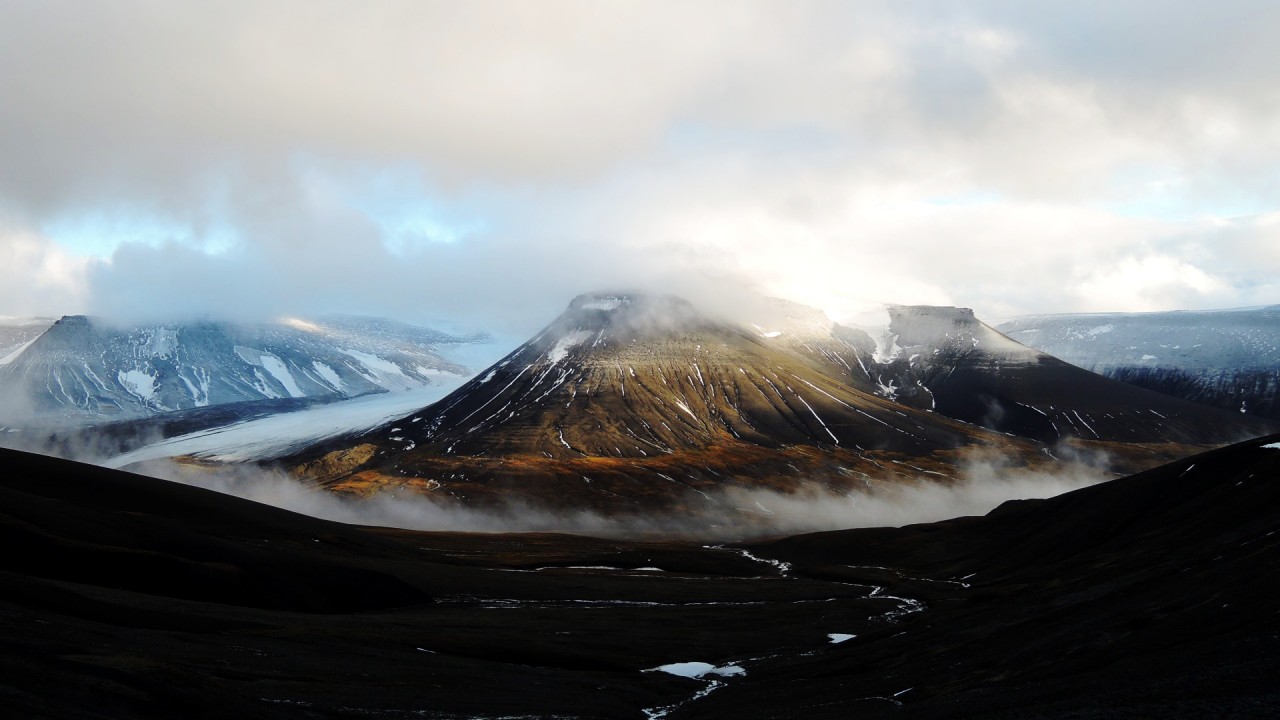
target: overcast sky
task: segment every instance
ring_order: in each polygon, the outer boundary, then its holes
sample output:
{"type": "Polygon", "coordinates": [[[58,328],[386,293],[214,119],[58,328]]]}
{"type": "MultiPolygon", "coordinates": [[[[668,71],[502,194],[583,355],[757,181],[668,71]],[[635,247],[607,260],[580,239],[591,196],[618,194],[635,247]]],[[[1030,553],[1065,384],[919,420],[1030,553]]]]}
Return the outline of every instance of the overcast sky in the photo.
{"type": "Polygon", "coordinates": [[[580,291],[617,287],[684,289],[707,283],[740,284],[822,307],[838,319],[871,302],[959,304],[992,319],[1025,313],[1225,307],[1280,302],[1280,3],[1270,2],[757,2],[322,2],[0,1],[0,315],[87,313],[123,316],[196,314],[253,318],[335,312],[377,313],[414,321],[442,318],[515,332],[541,326],[580,291]]]}

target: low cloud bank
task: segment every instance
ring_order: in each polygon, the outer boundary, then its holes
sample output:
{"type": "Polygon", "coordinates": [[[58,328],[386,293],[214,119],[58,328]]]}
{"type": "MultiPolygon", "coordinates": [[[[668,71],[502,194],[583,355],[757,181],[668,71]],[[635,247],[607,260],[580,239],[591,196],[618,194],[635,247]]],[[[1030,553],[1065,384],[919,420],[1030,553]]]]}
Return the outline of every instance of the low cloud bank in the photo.
{"type": "Polygon", "coordinates": [[[945,483],[928,480],[879,484],[873,488],[845,493],[809,490],[793,493],[730,486],[689,503],[688,511],[665,511],[648,514],[606,515],[588,511],[558,511],[516,500],[494,507],[477,508],[437,501],[426,495],[384,492],[367,499],[344,498],[310,487],[280,472],[246,467],[205,468],[158,460],[128,468],[136,472],[228,494],[320,518],[346,523],[436,531],[483,532],[553,532],[622,537],[660,536],[720,540],[865,527],[894,526],[937,521],[953,517],[985,514],[1007,500],[1046,498],[1110,479],[1101,462],[1082,458],[1047,472],[1010,467],[985,457],[966,464],[960,481],[945,483]]]}

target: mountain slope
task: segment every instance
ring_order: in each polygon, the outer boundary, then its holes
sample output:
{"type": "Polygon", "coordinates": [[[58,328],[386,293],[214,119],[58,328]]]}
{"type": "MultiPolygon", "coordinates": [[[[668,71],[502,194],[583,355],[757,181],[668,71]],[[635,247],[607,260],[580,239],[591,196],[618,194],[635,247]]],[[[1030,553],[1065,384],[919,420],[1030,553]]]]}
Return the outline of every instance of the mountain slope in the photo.
{"type": "Polygon", "coordinates": [[[0,389],[9,417],[49,419],[58,417],[92,421],[146,417],[173,411],[276,398],[341,398],[431,384],[438,375],[463,375],[468,371],[438,354],[448,346],[482,340],[476,337],[453,337],[427,329],[375,319],[351,318],[320,324],[294,320],[272,325],[240,325],[210,321],[120,328],[84,316],[63,317],[0,368],[0,389]]]}
{"type": "Polygon", "coordinates": [[[1280,420],[1280,305],[1257,308],[1201,312],[1117,313],[1070,315],[1045,315],[1017,318],[999,326],[1011,337],[1085,369],[1119,381],[1227,410],[1280,420]]]}

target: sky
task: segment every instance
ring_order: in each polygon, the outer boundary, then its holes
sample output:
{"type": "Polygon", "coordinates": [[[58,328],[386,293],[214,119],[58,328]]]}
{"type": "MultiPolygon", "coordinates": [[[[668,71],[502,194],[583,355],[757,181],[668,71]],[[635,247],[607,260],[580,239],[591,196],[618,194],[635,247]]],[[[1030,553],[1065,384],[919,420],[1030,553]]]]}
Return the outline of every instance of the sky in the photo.
{"type": "Polygon", "coordinates": [[[861,2],[664,2],[200,1],[0,1],[0,315],[96,314],[133,320],[209,316],[244,320],[357,312],[515,333],[543,326],[580,291],[645,288],[686,294],[739,286],[821,307],[839,321],[876,302],[962,305],[991,320],[1029,313],[1195,309],[1280,303],[1280,42],[1280,4],[1272,2],[861,2]]]}

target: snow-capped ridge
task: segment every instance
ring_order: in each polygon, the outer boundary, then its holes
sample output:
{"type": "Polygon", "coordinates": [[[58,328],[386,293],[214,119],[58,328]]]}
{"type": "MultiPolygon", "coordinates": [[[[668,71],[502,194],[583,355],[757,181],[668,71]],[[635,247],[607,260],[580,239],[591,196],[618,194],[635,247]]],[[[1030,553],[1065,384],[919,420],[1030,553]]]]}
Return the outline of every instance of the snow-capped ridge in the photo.
{"type": "MultiPolygon", "coordinates": [[[[0,356],[0,392],[13,418],[53,416],[81,420],[97,418],[122,419],[221,404],[282,398],[341,398],[434,385],[443,377],[466,377],[470,370],[445,358],[439,350],[479,339],[455,337],[426,328],[372,318],[315,322],[293,319],[273,324],[242,324],[204,320],[129,326],[89,316],[70,315],[29,331],[26,341],[0,356]]],[[[9,333],[0,339],[24,337],[9,333]]]]}

